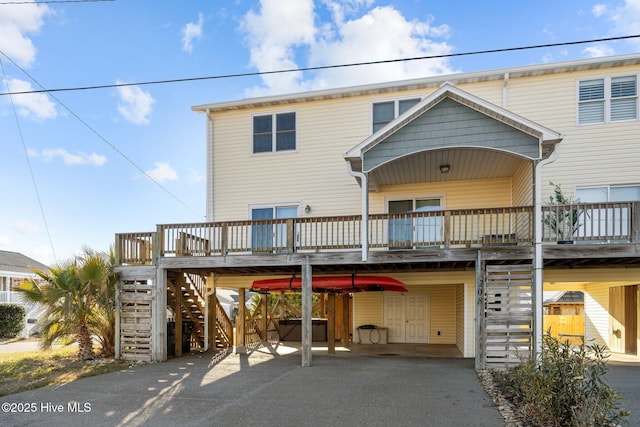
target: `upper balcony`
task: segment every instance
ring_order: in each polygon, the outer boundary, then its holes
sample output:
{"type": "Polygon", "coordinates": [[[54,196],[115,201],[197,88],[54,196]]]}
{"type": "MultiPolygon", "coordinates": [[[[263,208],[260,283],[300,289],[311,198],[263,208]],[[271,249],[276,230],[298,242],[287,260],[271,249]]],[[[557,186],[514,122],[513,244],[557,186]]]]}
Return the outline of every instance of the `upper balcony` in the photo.
{"type": "MultiPolygon", "coordinates": [[[[236,255],[254,256],[313,253],[340,253],[355,252],[361,249],[361,215],[300,218],[158,225],[155,232],[117,233],[115,245],[117,265],[152,265],[162,258],[203,257],[228,257],[236,255]]],[[[396,214],[369,214],[368,237],[369,249],[372,253],[405,251],[446,250],[493,247],[534,246],[534,208],[530,206],[447,210],[396,214]]],[[[601,254],[607,245],[636,244],[640,242],[640,202],[598,203],[542,206],[542,242],[546,245],[569,243],[599,245],[598,250],[601,254]]]]}

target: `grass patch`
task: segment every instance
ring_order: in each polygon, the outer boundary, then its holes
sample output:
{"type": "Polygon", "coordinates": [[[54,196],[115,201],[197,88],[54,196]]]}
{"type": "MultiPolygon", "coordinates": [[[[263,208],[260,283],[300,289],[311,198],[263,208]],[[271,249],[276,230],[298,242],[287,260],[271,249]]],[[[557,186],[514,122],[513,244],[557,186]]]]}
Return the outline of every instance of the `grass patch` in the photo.
{"type": "Polygon", "coordinates": [[[40,350],[0,354],[0,396],[4,396],[46,386],[65,384],[78,379],[121,370],[128,367],[127,363],[109,359],[84,362],[77,359],[77,347],[64,347],[46,351],[40,350]]]}

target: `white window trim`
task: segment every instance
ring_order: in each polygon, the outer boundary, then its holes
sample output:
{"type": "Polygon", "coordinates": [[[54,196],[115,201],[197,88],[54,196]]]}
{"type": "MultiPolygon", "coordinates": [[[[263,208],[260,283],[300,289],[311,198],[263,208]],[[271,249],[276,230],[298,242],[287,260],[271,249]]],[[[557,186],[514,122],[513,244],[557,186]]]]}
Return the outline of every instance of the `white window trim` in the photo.
{"type": "Polygon", "coordinates": [[[392,102],[394,103],[394,116],[393,120],[399,117],[399,105],[401,101],[406,101],[413,100],[417,99],[419,103],[425,98],[419,95],[415,96],[411,96],[399,98],[381,99],[375,100],[370,103],[370,112],[369,116],[370,118],[370,122],[369,129],[373,132],[374,121],[373,120],[374,108],[374,104],[378,104],[392,102]]]}
{"type": "Polygon", "coordinates": [[[577,200],[577,196],[578,190],[585,190],[601,188],[605,188],[607,192],[607,202],[611,201],[611,189],[614,188],[637,187],[640,187],[640,183],[622,183],[618,184],[614,183],[608,183],[606,184],[600,184],[580,185],[576,186],[574,190],[574,200],[577,200]]]}
{"type": "Polygon", "coordinates": [[[286,110],[282,111],[278,111],[269,113],[268,112],[262,113],[255,113],[251,115],[249,129],[250,133],[249,137],[250,143],[250,154],[253,156],[267,155],[277,153],[291,153],[298,152],[299,142],[299,133],[298,118],[299,114],[297,110],[286,110]],[[276,150],[276,116],[280,114],[286,114],[289,113],[295,113],[295,131],[296,135],[295,142],[295,149],[291,150],[276,150]],[[272,131],[272,150],[270,151],[256,153],[253,146],[254,128],[254,117],[270,116],[272,116],[272,122],[273,126],[272,131]]]}
{"type": "MultiPolygon", "coordinates": [[[[576,80],[576,104],[575,108],[576,116],[576,126],[587,126],[631,122],[640,120],[640,75],[637,73],[625,73],[607,76],[595,76],[576,80]],[[636,76],[636,119],[617,120],[613,121],[611,119],[611,82],[613,78],[624,77],[628,77],[631,76],[636,76]],[[579,110],[581,104],[579,95],[581,82],[592,80],[598,80],[600,79],[604,80],[604,122],[584,123],[580,123],[579,110]]],[[[623,98],[615,98],[618,99],[625,99],[623,98]]]]}
{"type": "Polygon", "coordinates": [[[247,213],[248,220],[252,220],[252,209],[263,209],[270,208],[274,210],[274,213],[276,208],[284,208],[291,207],[291,208],[295,207],[297,211],[297,217],[300,218],[302,213],[301,208],[301,202],[290,202],[288,203],[278,203],[256,204],[252,204],[248,205],[248,215],[247,213]]]}
{"type": "Polygon", "coordinates": [[[446,210],[446,200],[445,193],[428,193],[426,194],[421,194],[417,195],[413,194],[399,195],[390,195],[384,197],[384,211],[387,215],[389,212],[389,202],[395,201],[412,200],[414,204],[414,210],[415,208],[415,200],[432,199],[440,199],[440,210],[446,210]]]}

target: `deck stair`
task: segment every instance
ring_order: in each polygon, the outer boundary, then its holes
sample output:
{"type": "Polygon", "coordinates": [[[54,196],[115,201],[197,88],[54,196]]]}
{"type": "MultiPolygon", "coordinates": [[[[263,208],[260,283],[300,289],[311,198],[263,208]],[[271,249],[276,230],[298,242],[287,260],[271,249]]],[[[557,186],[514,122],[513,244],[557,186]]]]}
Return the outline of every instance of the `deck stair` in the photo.
{"type": "MultiPolygon", "coordinates": [[[[205,324],[206,320],[205,313],[206,280],[199,275],[187,273],[181,278],[179,275],[169,278],[169,286],[167,286],[168,300],[170,306],[175,307],[177,302],[176,291],[178,288],[182,295],[182,306],[181,311],[183,320],[191,320],[194,325],[192,336],[192,346],[196,346],[201,348],[205,348],[205,324]]],[[[216,339],[215,344],[216,348],[225,348],[233,345],[233,327],[230,320],[222,308],[218,300],[214,296],[216,319],[215,325],[216,331],[215,335],[216,339]]]]}

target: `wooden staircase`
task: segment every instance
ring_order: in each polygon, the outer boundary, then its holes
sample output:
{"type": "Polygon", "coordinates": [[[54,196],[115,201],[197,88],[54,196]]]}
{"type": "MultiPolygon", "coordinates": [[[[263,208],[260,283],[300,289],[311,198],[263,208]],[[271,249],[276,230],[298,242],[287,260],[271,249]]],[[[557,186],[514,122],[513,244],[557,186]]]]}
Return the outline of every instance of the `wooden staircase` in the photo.
{"type": "MultiPolygon", "coordinates": [[[[182,320],[189,320],[193,322],[193,327],[191,339],[191,346],[196,346],[200,348],[205,348],[205,326],[206,318],[205,314],[206,280],[199,275],[188,273],[183,274],[185,275],[177,274],[173,275],[168,278],[167,295],[167,300],[170,306],[176,311],[178,302],[178,295],[181,295],[181,310],[182,320]]],[[[215,303],[215,348],[223,348],[233,346],[233,325],[216,297],[212,297],[212,303],[215,303]]]]}

